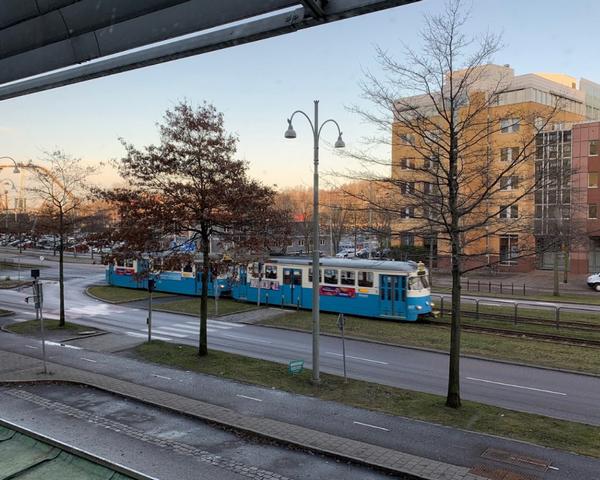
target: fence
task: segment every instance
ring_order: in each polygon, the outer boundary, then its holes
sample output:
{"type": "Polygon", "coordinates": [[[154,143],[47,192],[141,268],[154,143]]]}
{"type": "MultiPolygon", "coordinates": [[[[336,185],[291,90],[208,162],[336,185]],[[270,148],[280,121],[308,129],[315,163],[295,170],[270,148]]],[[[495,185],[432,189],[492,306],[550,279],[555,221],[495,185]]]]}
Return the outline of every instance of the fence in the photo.
{"type": "MultiPolygon", "coordinates": [[[[600,332],[600,311],[585,307],[549,305],[523,301],[496,301],[492,299],[471,299],[461,298],[461,313],[476,320],[492,320],[509,322],[514,325],[523,324],[531,324],[552,326],[556,329],[567,328],[571,330],[577,330],[589,332],[600,332]]],[[[442,317],[449,314],[452,305],[451,299],[441,295],[431,295],[440,301],[436,304],[442,317]]]]}

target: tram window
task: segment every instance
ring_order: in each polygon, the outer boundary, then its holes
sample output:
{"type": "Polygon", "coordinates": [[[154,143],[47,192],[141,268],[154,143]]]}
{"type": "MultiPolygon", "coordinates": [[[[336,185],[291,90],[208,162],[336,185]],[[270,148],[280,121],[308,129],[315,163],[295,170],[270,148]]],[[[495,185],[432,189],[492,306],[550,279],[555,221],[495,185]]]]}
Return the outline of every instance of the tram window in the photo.
{"type": "Polygon", "coordinates": [[[326,284],[337,285],[338,283],[338,270],[332,269],[324,269],[324,283],[326,284]]]}
{"type": "MultiPolygon", "coordinates": [[[[308,282],[312,282],[313,279],[312,274],[312,268],[309,268],[308,271],[308,282]]],[[[319,273],[319,283],[322,283],[322,271],[320,268],[319,273]]]]}
{"type": "Polygon", "coordinates": [[[293,284],[296,285],[301,285],[302,283],[302,270],[300,269],[294,269],[293,272],[293,284]]]}
{"type": "Polygon", "coordinates": [[[283,272],[283,284],[288,285],[292,284],[292,270],[290,269],[285,269],[284,267],[283,272]]]}
{"type": "Polygon", "coordinates": [[[372,288],[373,286],[373,272],[360,271],[359,273],[358,271],[358,285],[361,287],[367,287],[372,288]]]}
{"type": "Polygon", "coordinates": [[[426,288],[428,288],[428,282],[426,277],[424,276],[417,276],[415,277],[410,277],[409,280],[409,289],[412,290],[420,290],[426,288]]]}
{"type": "Polygon", "coordinates": [[[355,278],[356,276],[354,271],[346,271],[342,270],[341,273],[341,284],[344,285],[349,285],[354,286],[355,284],[355,278]]]}
{"type": "Polygon", "coordinates": [[[268,279],[276,279],[277,277],[277,266],[269,265],[265,265],[265,278],[268,279]]]}
{"type": "Polygon", "coordinates": [[[191,264],[192,263],[187,263],[183,268],[183,272],[192,272],[193,268],[191,264]]]}

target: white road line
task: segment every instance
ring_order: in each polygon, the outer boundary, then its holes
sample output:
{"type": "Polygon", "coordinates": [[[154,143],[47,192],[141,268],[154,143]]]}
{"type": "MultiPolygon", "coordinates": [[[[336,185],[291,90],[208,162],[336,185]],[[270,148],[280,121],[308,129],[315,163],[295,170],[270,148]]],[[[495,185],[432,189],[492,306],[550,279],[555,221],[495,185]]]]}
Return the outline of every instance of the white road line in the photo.
{"type": "Polygon", "coordinates": [[[259,402],[262,402],[263,400],[253,397],[238,394],[235,396],[242,398],[251,400],[259,402]]]}
{"type": "MultiPolygon", "coordinates": [[[[145,334],[134,332],[125,332],[127,335],[139,338],[147,338],[147,334],[145,334]]],[[[152,339],[167,341],[172,340],[171,338],[159,336],[152,334],[152,339]]]]}
{"type": "Polygon", "coordinates": [[[63,344],[51,341],[45,341],[46,345],[62,347],[71,349],[80,350],[83,348],[71,345],[63,344]]]}
{"type": "MultiPolygon", "coordinates": [[[[388,363],[386,362],[368,359],[365,358],[346,355],[346,358],[350,358],[353,359],[358,360],[375,363],[377,364],[388,365],[388,363]]],[[[326,352],[326,354],[342,357],[343,355],[338,353],[332,352],[326,352]]]]}
{"type": "Polygon", "coordinates": [[[389,432],[390,430],[386,428],[373,425],[356,421],[353,421],[353,423],[359,425],[368,427],[389,432]]]}
{"type": "Polygon", "coordinates": [[[97,363],[97,361],[95,360],[83,357],[80,357],[82,360],[93,363],[97,363]]]}
{"type": "Polygon", "coordinates": [[[229,330],[233,327],[216,324],[212,321],[208,321],[208,324],[210,327],[225,330],[229,330]]]}
{"type": "Polygon", "coordinates": [[[159,378],[168,380],[172,380],[172,378],[170,377],[160,375],[156,374],[152,374],[152,376],[159,378]]]}
{"type": "Polygon", "coordinates": [[[549,465],[548,468],[556,471],[559,471],[559,468],[551,465],[549,465]]]}
{"type": "Polygon", "coordinates": [[[37,349],[40,347],[35,346],[27,345],[24,346],[31,349],[37,349]]]}
{"type": "Polygon", "coordinates": [[[499,382],[489,380],[470,377],[467,377],[468,380],[481,382],[516,388],[535,391],[557,395],[566,396],[568,395],[565,393],[536,388],[518,385],[499,382]]]}
{"type": "MultiPolygon", "coordinates": [[[[226,326],[234,328],[243,328],[246,326],[244,325],[222,321],[212,320],[208,320],[209,324],[226,326]]],[[[185,322],[185,323],[193,325],[198,325],[198,323],[196,322],[185,322]]]]}
{"type": "Polygon", "coordinates": [[[267,344],[271,344],[274,342],[257,339],[256,339],[252,337],[247,337],[235,335],[227,334],[225,334],[221,336],[224,337],[240,340],[243,340],[249,342],[260,343],[267,344]]]}
{"type": "Polygon", "coordinates": [[[174,323],[173,328],[177,328],[182,330],[189,331],[196,333],[200,332],[199,331],[199,326],[196,326],[194,327],[182,324],[175,324],[174,323]]]}
{"type": "Polygon", "coordinates": [[[188,337],[189,333],[184,334],[180,333],[175,333],[168,331],[164,331],[166,330],[170,328],[171,327],[159,327],[161,328],[156,328],[151,331],[159,334],[166,335],[179,338],[184,338],[188,337]]]}

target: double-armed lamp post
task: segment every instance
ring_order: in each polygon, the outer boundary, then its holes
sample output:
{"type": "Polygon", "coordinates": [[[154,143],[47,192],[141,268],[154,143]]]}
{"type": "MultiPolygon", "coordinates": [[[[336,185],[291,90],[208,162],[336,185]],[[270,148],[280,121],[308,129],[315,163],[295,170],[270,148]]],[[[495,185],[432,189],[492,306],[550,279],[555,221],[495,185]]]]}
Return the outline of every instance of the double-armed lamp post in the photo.
{"type": "Polygon", "coordinates": [[[320,252],[319,248],[320,242],[319,213],[319,180],[318,175],[319,153],[319,141],[322,128],[328,123],[332,123],[337,127],[338,133],[338,138],[334,145],[335,148],[344,148],[345,144],[342,138],[342,133],[338,123],[334,119],[329,119],[319,124],[318,110],[319,100],[314,100],[314,115],[313,120],[304,112],[300,110],[294,111],[288,121],[288,128],[283,136],[288,139],[292,139],[296,138],[296,133],[292,124],[293,119],[296,114],[301,114],[307,119],[312,129],[313,137],[314,159],[313,208],[313,248],[312,252],[313,256],[312,263],[312,339],[313,345],[312,354],[313,358],[312,363],[312,379],[315,384],[320,382],[319,336],[320,306],[320,293],[319,289],[320,275],[320,252]]]}

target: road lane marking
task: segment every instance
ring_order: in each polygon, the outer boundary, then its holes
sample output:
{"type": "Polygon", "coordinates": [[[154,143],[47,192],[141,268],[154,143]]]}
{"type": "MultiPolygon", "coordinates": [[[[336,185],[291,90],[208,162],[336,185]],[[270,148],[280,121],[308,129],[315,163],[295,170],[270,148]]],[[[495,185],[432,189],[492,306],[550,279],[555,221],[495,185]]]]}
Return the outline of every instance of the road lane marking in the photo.
{"type": "MultiPolygon", "coordinates": [[[[147,338],[147,334],[145,334],[134,332],[125,332],[127,335],[139,338],[147,338]]],[[[164,341],[168,341],[172,340],[171,338],[159,336],[157,335],[152,335],[152,339],[162,340],[164,341]]]]}
{"type": "Polygon", "coordinates": [[[35,346],[27,345],[24,346],[31,349],[37,349],[40,347],[35,346]]]}
{"type": "Polygon", "coordinates": [[[63,344],[51,341],[46,340],[46,345],[62,347],[72,349],[79,350],[83,349],[81,347],[77,347],[77,346],[63,344]]]}
{"type": "Polygon", "coordinates": [[[556,471],[559,471],[559,468],[551,465],[549,465],[548,468],[556,471]]]}
{"type": "Polygon", "coordinates": [[[220,336],[239,340],[243,340],[249,342],[253,342],[267,344],[272,344],[272,342],[259,339],[256,339],[252,337],[239,336],[237,335],[225,334],[220,336]]]}
{"type": "Polygon", "coordinates": [[[161,328],[157,328],[153,329],[153,332],[155,332],[159,334],[173,336],[171,337],[184,338],[186,337],[190,334],[175,333],[168,331],[164,331],[170,327],[160,327],[161,328]]]}
{"type": "Polygon", "coordinates": [[[248,396],[244,395],[238,394],[235,396],[242,398],[251,400],[259,402],[262,402],[263,400],[253,397],[248,396]]]}
{"type": "Polygon", "coordinates": [[[93,363],[97,363],[97,361],[95,360],[83,357],[79,357],[83,360],[86,361],[93,363]]]}
{"type": "Polygon", "coordinates": [[[354,424],[368,427],[389,432],[390,430],[386,428],[369,424],[356,421],[353,421],[354,424]]]}
{"type": "MultiPolygon", "coordinates": [[[[386,362],[368,359],[365,358],[346,355],[346,358],[350,358],[353,359],[358,360],[375,363],[377,364],[388,365],[388,363],[386,362]]],[[[332,352],[326,352],[326,354],[342,357],[343,355],[338,353],[332,352]]]]}
{"type": "MultiPolygon", "coordinates": [[[[234,323],[221,321],[213,320],[208,320],[208,324],[212,324],[214,326],[219,325],[226,326],[234,328],[243,328],[246,326],[234,323]]],[[[184,322],[187,323],[185,324],[198,326],[198,322],[184,322]]]]}
{"type": "Polygon", "coordinates": [[[156,374],[152,374],[152,376],[159,378],[168,380],[172,380],[172,378],[170,377],[160,375],[156,374]]]}
{"type": "Polygon", "coordinates": [[[565,393],[548,390],[531,387],[505,383],[488,380],[484,379],[480,379],[471,377],[467,377],[468,380],[476,381],[480,382],[487,383],[516,388],[535,391],[557,395],[564,396],[568,395],[565,393]]]}

